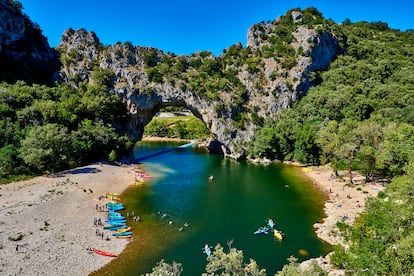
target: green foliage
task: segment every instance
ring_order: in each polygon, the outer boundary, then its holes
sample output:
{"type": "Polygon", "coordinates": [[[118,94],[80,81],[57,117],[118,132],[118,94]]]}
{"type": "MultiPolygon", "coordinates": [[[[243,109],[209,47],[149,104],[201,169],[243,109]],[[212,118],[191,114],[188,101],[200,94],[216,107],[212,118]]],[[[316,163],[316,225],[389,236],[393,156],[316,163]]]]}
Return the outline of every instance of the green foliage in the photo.
{"type": "Polygon", "coordinates": [[[148,80],[152,82],[161,83],[162,83],[163,79],[162,75],[158,69],[156,68],[151,68],[147,69],[148,80]]]}
{"type": "Polygon", "coordinates": [[[243,252],[235,248],[231,248],[227,254],[221,245],[217,244],[214,249],[212,255],[207,258],[206,272],[202,274],[206,276],[211,275],[251,275],[266,276],[266,269],[260,269],[254,260],[250,259],[249,265],[243,265],[243,252]]]}
{"type": "Polygon", "coordinates": [[[367,203],[366,208],[366,212],[358,218],[353,226],[349,226],[342,230],[342,233],[349,242],[349,249],[338,248],[333,256],[331,260],[340,267],[344,268],[351,274],[357,275],[365,273],[371,275],[410,275],[414,269],[414,235],[412,221],[412,216],[414,208],[414,204],[412,198],[413,193],[414,181],[411,176],[402,176],[394,179],[387,187],[385,191],[387,196],[383,198],[370,198],[367,203]]]}
{"type": "Polygon", "coordinates": [[[305,270],[302,270],[298,262],[297,261],[298,259],[293,256],[291,256],[286,260],[288,260],[288,264],[283,266],[282,270],[277,272],[274,276],[289,276],[293,275],[308,276],[327,276],[328,272],[324,271],[321,267],[320,268],[316,262],[317,261],[313,261],[309,269],[305,270]]]}
{"type": "Polygon", "coordinates": [[[167,137],[172,138],[189,139],[200,139],[209,137],[209,132],[205,125],[200,120],[193,116],[175,116],[177,117],[165,118],[155,118],[145,127],[144,136],[167,137]]]}
{"type": "Polygon", "coordinates": [[[95,68],[92,72],[92,81],[93,81],[95,85],[110,87],[112,86],[114,78],[115,78],[115,74],[111,69],[107,68],[108,69],[100,68],[95,68]]]}
{"type": "Polygon", "coordinates": [[[398,125],[394,124],[390,124],[384,131],[384,141],[382,144],[382,150],[380,154],[378,162],[380,167],[388,172],[392,176],[404,174],[410,172],[410,169],[414,162],[414,126],[404,123],[398,125]]]}
{"type": "MultiPolygon", "coordinates": [[[[333,30],[339,35],[341,41],[347,48],[347,52],[336,59],[327,71],[318,75],[318,85],[310,89],[305,97],[290,110],[283,110],[274,122],[266,124],[263,128],[271,128],[271,130],[258,129],[248,151],[250,157],[261,157],[265,156],[280,159],[292,159],[303,162],[320,163],[331,162],[335,169],[344,166],[350,171],[357,168],[365,174],[367,181],[376,171],[391,176],[412,172],[414,166],[412,161],[410,129],[414,123],[414,51],[408,46],[414,44],[414,36],[392,30],[380,22],[374,23],[350,23],[338,26],[329,21],[323,20],[319,12],[311,8],[301,12],[304,14],[301,24],[321,22],[320,31],[333,30]],[[308,126],[313,126],[311,132],[308,126]]],[[[276,24],[275,39],[270,38],[277,53],[287,53],[282,39],[294,25],[288,12],[286,16],[282,16],[283,28],[276,24]]],[[[289,67],[287,56],[279,59],[283,66],[289,67]]]]}
{"type": "Polygon", "coordinates": [[[151,273],[147,273],[146,276],[177,276],[181,275],[182,271],[183,271],[182,264],[174,262],[172,264],[166,263],[163,258],[157,265],[153,268],[151,273]]]}
{"type": "Polygon", "coordinates": [[[42,171],[47,170],[54,171],[67,165],[68,159],[68,155],[71,149],[69,146],[71,143],[67,129],[56,124],[48,124],[44,126],[36,126],[30,129],[25,138],[21,142],[21,146],[19,150],[21,157],[27,165],[37,171],[42,171]]]}
{"type": "Polygon", "coordinates": [[[0,85],[0,164],[2,181],[12,180],[19,176],[41,173],[45,171],[55,171],[89,162],[108,158],[112,150],[118,158],[124,156],[133,146],[130,140],[125,136],[117,133],[111,125],[121,125],[125,123],[126,115],[126,108],[115,95],[107,90],[104,79],[112,74],[104,70],[97,71],[96,78],[102,77],[101,81],[90,86],[84,86],[75,92],[64,85],[50,87],[35,84],[30,86],[21,81],[13,85],[4,83],[0,85]]]}

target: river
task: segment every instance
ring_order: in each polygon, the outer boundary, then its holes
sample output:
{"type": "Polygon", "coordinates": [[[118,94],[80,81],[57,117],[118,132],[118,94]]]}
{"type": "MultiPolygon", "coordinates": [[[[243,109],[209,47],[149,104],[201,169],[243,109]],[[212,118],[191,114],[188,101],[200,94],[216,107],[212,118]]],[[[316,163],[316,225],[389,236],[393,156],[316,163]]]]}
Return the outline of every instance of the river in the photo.
{"type": "MultiPolygon", "coordinates": [[[[207,256],[201,251],[206,243],[213,247],[220,243],[228,253],[228,242],[232,241],[231,246],[243,251],[246,264],[252,258],[271,275],[282,268],[291,254],[302,260],[326,254],[331,248],[317,238],[312,225],[323,220],[323,196],[296,167],[279,164],[258,165],[226,159],[218,155],[210,155],[201,149],[185,148],[142,160],[143,167],[153,177],[143,185],[132,186],[121,195],[121,201],[127,206],[123,213],[139,215],[142,222],[128,222],[134,228],[134,238],[120,256],[98,272],[99,275],[139,275],[151,272],[153,267],[162,259],[169,263],[174,261],[183,264],[183,275],[201,275],[205,270],[207,256]],[[284,232],[284,240],[280,241],[274,238],[272,234],[255,236],[253,232],[266,224],[268,218],[275,220],[276,228],[284,232]],[[214,176],[214,181],[207,181],[210,175],[214,176]]],[[[134,152],[137,159],[177,145],[172,143],[139,142],[134,152]]]]}

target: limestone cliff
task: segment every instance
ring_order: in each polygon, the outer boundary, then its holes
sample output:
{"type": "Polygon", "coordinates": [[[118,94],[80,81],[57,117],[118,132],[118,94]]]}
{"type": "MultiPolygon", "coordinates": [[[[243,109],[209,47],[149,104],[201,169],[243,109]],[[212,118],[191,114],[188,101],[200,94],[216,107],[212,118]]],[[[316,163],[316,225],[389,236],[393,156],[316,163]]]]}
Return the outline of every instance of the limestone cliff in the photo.
{"type": "Polygon", "coordinates": [[[54,73],[58,70],[59,66],[58,59],[58,54],[55,49],[50,48],[46,38],[42,34],[39,26],[35,24],[25,15],[21,11],[22,7],[20,3],[10,0],[0,0],[0,81],[4,81],[13,82],[17,80],[24,80],[29,83],[35,82],[38,83],[43,83],[51,81],[54,73]]]}
{"type": "Polygon", "coordinates": [[[171,106],[181,106],[190,110],[205,123],[211,133],[210,150],[214,152],[222,151],[226,156],[238,159],[245,157],[246,144],[252,139],[255,129],[269,118],[274,118],[281,109],[290,107],[293,102],[304,96],[311,85],[311,73],[326,69],[330,63],[342,50],[336,36],[314,10],[294,10],[272,22],[256,24],[248,30],[247,47],[243,48],[241,44],[234,45],[225,50],[223,55],[215,57],[209,52],[195,53],[189,56],[178,56],[152,48],[135,46],[128,42],[104,47],[93,32],[69,30],[64,33],[58,48],[62,55],[63,66],[60,72],[60,80],[75,85],[81,81],[94,82],[93,73],[97,71],[112,73],[109,86],[127,106],[130,117],[128,131],[134,141],[141,139],[145,126],[162,107],[171,106]]]}

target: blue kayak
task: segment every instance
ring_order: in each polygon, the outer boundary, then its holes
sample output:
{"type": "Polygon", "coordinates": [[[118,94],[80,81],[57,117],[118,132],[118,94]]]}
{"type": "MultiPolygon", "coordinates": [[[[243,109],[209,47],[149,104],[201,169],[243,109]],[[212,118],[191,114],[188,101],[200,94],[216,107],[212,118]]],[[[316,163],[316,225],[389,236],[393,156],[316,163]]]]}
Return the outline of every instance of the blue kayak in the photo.
{"type": "Polygon", "coordinates": [[[204,253],[208,256],[210,256],[212,252],[211,251],[211,247],[206,244],[203,249],[203,253],[204,253]]]}
{"type": "Polygon", "coordinates": [[[122,216],[108,216],[108,220],[125,220],[126,218],[122,216]]]}
{"type": "Polygon", "coordinates": [[[269,228],[267,227],[262,227],[260,228],[254,232],[254,235],[267,234],[268,234],[269,228]]]}
{"type": "Polygon", "coordinates": [[[126,225],[121,225],[119,226],[109,226],[106,228],[104,228],[104,229],[112,231],[117,231],[119,230],[128,228],[128,226],[126,225]]]}

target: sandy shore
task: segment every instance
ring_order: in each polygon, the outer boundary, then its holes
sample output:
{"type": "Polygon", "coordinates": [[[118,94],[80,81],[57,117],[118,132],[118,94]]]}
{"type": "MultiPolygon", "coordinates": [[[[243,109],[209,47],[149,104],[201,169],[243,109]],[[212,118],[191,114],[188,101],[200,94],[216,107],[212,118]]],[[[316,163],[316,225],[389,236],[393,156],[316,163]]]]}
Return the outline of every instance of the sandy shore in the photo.
{"type": "MultiPolygon", "coordinates": [[[[0,186],[0,275],[63,275],[69,272],[74,275],[86,275],[110,262],[111,258],[89,253],[86,248],[91,247],[119,254],[125,248],[127,241],[123,239],[102,240],[95,232],[94,218],[105,218],[105,213],[96,210],[96,205],[102,205],[106,202],[98,198],[107,192],[120,193],[136,181],[133,166],[115,166],[104,164],[97,164],[71,170],[52,177],[41,176],[33,179],[0,186]]],[[[329,166],[303,167],[303,171],[313,182],[317,186],[329,196],[324,208],[326,216],[323,222],[314,224],[318,237],[331,244],[343,244],[335,223],[341,220],[349,224],[353,223],[356,216],[364,210],[364,204],[367,197],[375,195],[384,188],[377,184],[358,184],[354,186],[346,185],[344,172],[341,178],[332,178],[332,171],[329,166]]],[[[342,272],[329,267],[329,260],[322,258],[317,259],[322,267],[331,271],[330,275],[342,275],[342,272]]],[[[355,176],[355,183],[362,183],[360,176],[355,176]]],[[[105,230],[105,237],[111,235],[105,230]]]]}
{"type": "MultiPolygon", "coordinates": [[[[128,240],[112,238],[108,241],[97,236],[93,218],[100,218],[105,219],[105,212],[96,211],[96,205],[102,205],[106,202],[98,198],[107,192],[120,193],[135,181],[134,166],[115,166],[104,164],[97,164],[71,170],[52,177],[41,176],[33,179],[0,186],[0,275],[65,275],[69,273],[73,275],[86,275],[110,262],[111,258],[89,253],[86,248],[90,247],[112,252],[118,254],[125,248],[128,240]]],[[[109,232],[99,227],[99,231],[105,231],[105,236],[111,236],[109,232]]]]}
{"type": "MultiPolygon", "coordinates": [[[[355,184],[353,186],[349,185],[348,177],[346,172],[339,172],[339,177],[335,177],[332,170],[329,165],[324,166],[312,167],[303,167],[302,170],[313,182],[313,183],[329,196],[324,206],[324,210],[326,215],[323,222],[314,224],[318,237],[323,240],[333,245],[341,244],[344,245],[344,242],[336,225],[337,221],[342,221],[350,225],[354,222],[357,215],[364,211],[365,203],[367,197],[376,196],[378,192],[385,188],[376,182],[363,184],[364,178],[357,174],[353,175],[353,180],[355,184]]],[[[330,275],[344,275],[343,271],[337,270],[330,266],[328,258],[322,258],[316,259],[320,265],[330,272],[330,275]]]]}

